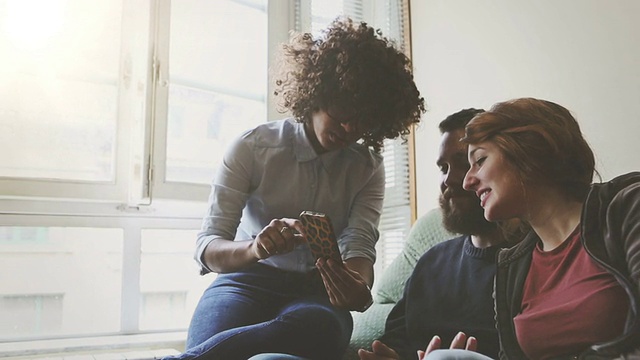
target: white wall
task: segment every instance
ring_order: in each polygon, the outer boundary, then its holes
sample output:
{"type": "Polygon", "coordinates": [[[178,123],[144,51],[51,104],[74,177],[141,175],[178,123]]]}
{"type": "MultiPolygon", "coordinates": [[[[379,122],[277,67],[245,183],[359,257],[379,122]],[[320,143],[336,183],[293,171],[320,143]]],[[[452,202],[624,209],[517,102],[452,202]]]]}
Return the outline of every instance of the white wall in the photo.
{"type": "Polygon", "coordinates": [[[496,102],[519,97],[536,97],[556,102],[572,111],[578,120],[587,139],[596,153],[597,168],[605,181],[626,171],[640,170],[640,24],[637,20],[640,13],[640,1],[632,0],[411,0],[412,45],[416,82],[429,107],[416,134],[417,184],[418,216],[437,206],[439,176],[434,165],[439,138],[437,123],[448,115],[463,108],[480,107],[487,109],[496,102]]]}

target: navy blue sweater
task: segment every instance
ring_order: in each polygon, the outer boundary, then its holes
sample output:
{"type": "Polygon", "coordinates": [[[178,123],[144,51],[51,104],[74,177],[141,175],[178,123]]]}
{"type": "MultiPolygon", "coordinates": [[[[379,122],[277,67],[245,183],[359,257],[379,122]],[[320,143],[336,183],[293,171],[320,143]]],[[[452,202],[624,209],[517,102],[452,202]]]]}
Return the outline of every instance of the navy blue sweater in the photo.
{"type": "Polygon", "coordinates": [[[493,281],[496,270],[495,261],[497,250],[503,246],[497,246],[481,249],[474,247],[469,236],[464,236],[436,244],[420,258],[406,285],[403,297],[396,305],[388,316],[384,335],[379,339],[398,352],[402,359],[415,359],[417,350],[424,350],[433,336],[438,334],[442,339],[442,347],[448,348],[454,336],[460,331],[478,339],[478,352],[493,358],[498,358],[499,345],[494,315],[493,290],[493,281]]]}

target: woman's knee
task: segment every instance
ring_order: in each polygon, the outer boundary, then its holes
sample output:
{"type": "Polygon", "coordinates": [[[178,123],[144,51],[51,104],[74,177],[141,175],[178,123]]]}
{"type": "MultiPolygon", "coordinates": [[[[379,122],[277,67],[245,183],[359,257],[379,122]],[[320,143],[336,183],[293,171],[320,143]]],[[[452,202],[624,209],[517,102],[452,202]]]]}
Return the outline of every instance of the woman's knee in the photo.
{"type": "Polygon", "coordinates": [[[291,321],[296,321],[306,328],[312,327],[315,333],[321,332],[329,336],[332,334],[339,337],[350,337],[353,327],[353,321],[351,315],[348,311],[338,309],[330,305],[318,304],[302,304],[290,308],[281,315],[291,321]]]}

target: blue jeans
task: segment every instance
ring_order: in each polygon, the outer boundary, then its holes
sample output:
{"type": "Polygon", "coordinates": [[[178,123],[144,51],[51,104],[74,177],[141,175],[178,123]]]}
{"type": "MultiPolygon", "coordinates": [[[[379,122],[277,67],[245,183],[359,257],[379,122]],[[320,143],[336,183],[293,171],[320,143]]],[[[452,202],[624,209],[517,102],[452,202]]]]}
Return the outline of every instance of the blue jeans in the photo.
{"type": "Polygon", "coordinates": [[[280,270],[263,264],[256,264],[240,272],[219,275],[204,293],[194,313],[189,329],[185,352],[181,355],[165,357],[164,359],[205,359],[244,360],[261,353],[285,353],[313,359],[340,359],[349,342],[353,326],[350,311],[335,308],[330,302],[318,271],[305,274],[280,270]]]}

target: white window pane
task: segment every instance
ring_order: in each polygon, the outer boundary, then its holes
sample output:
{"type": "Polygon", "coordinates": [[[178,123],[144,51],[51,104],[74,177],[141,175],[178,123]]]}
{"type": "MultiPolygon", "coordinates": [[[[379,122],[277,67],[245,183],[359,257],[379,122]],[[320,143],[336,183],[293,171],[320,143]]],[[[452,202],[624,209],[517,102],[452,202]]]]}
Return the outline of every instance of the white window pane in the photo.
{"type": "Polygon", "coordinates": [[[55,227],[0,227],[0,274],[3,274],[0,297],[0,340],[39,337],[46,335],[92,334],[119,331],[120,327],[123,233],[120,229],[55,227]]]}
{"type": "Polygon", "coordinates": [[[0,154],[0,176],[97,181],[112,181],[114,177],[114,163],[117,105],[122,3],[117,1],[88,2],[83,0],[0,0],[0,99],[0,154]]]}
{"type": "Polygon", "coordinates": [[[311,13],[312,17],[311,28],[311,32],[316,36],[332,21],[339,15],[344,15],[344,7],[343,0],[311,0],[311,13]]]}
{"type": "Polygon", "coordinates": [[[265,107],[264,102],[192,88],[173,85],[170,90],[170,102],[168,120],[169,135],[167,139],[166,179],[170,181],[203,184],[209,184],[222,159],[222,155],[226,149],[229,142],[236,138],[242,131],[257,125],[265,120],[264,115],[265,107]]]}
{"type": "Polygon", "coordinates": [[[267,24],[266,1],[196,0],[172,1],[171,8],[169,83],[169,105],[167,139],[166,177],[167,181],[203,184],[209,184],[228,142],[241,132],[266,120],[267,59],[267,24]]]}
{"type": "Polygon", "coordinates": [[[215,273],[200,277],[198,268],[193,258],[194,248],[197,230],[146,229],[142,231],[140,290],[141,294],[140,309],[140,330],[186,329],[188,325],[196,305],[204,290],[215,279],[215,273]]]}
{"type": "Polygon", "coordinates": [[[4,320],[0,324],[0,334],[27,335],[57,333],[62,327],[63,301],[64,297],[63,294],[29,294],[27,295],[0,295],[0,308],[2,311],[4,320]]]}

